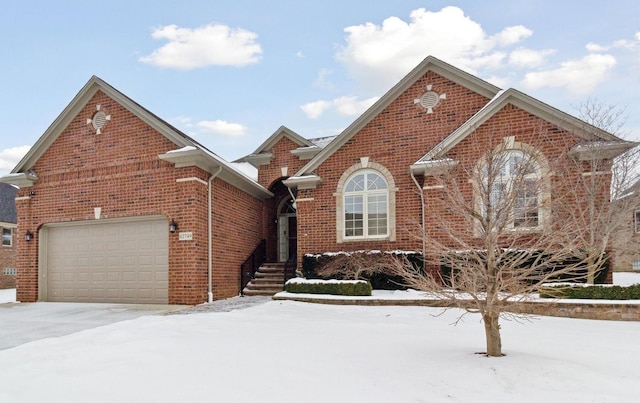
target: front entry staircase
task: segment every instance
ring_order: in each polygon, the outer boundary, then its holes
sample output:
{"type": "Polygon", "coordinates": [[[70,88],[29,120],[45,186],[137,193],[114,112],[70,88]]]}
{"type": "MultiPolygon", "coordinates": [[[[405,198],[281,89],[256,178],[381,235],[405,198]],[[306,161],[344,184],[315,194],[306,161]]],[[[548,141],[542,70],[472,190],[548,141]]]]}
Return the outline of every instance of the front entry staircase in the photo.
{"type": "Polygon", "coordinates": [[[253,279],[250,280],[243,290],[243,295],[248,296],[272,296],[279,292],[283,291],[285,271],[285,263],[263,263],[257,270],[253,279]]]}

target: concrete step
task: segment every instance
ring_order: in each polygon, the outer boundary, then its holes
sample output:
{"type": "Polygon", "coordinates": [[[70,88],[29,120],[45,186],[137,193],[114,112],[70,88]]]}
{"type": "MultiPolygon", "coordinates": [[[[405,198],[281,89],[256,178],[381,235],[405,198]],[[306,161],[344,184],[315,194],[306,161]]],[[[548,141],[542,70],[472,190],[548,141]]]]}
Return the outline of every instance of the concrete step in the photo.
{"type": "MultiPolygon", "coordinates": [[[[244,288],[246,289],[242,293],[246,296],[272,296],[276,294],[278,292],[274,292],[262,290],[252,290],[244,288]]],[[[279,292],[283,290],[278,291],[279,292]]]]}
{"type": "Polygon", "coordinates": [[[262,267],[258,268],[258,273],[284,273],[284,268],[282,267],[278,267],[260,266],[262,267]]]}
{"type": "Polygon", "coordinates": [[[282,273],[256,273],[254,279],[278,279],[283,280],[284,278],[284,274],[282,273]]]}
{"type": "Polygon", "coordinates": [[[249,296],[259,296],[257,295],[271,296],[279,292],[283,291],[284,275],[284,263],[266,263],[259,267],[254,277],[247,285],[243,291],[243,294],[249,296]]]}
{"type": "Polygon", "coordinates": [[[257,290],[259,289],[264,290],[272,290],[278,292],[283,290],[283,286],[280,282],[280,284],[268,283],[256,283],[252,281],[244,288],[248,289],[257,290]]]}

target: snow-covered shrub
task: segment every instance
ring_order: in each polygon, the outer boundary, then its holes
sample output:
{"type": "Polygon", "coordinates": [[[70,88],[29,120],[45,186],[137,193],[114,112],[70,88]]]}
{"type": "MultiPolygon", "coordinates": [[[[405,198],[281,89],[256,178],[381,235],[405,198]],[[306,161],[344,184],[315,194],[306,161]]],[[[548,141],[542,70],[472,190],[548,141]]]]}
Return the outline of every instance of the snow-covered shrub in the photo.
{"type": "Polygon", "coordinates": [[[623,300],[640,299],[640,284],[628,286],[619,286],[597,285],[593,286],[583,285],[575,285],[562,284],[556,285],[543,286],[539,290],[539,294],[541,298],[556,298],[579,299],[623,300]]]}
{"type": "Polygon", "coordinates": [[[391,251],[369,250],[361,250],[350,252],[327,252],[320,254],[307,254],[303,257],[302,270],[305,278],[314,279],[324,279],[365,280],[369,281],[374,289],[401,290],[408,288],[403,283],[401,278],[390,273],[397,272],[397,264],[406,261],[418,267],[422,266],[422,256],[419,252],[395,250],[391,251]]]}
{"type": "Polygon", "coordinates": [[[371,284],[367,281],[361,280],[310,280],[299,278],[295,278],[285,282],[285,291],[291,293],[318,294],[340,295],[347,296],[370,296],[372,292],[371,284]]]}

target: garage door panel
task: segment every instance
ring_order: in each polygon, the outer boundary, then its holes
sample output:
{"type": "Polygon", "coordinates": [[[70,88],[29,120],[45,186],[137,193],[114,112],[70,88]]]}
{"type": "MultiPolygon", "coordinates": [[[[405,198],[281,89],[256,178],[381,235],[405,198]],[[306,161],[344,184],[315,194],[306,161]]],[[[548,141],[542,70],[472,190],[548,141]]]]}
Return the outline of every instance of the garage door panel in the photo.
{"type": "Polygon", "coordinates": [[[111,222],[97,223],[93,221],[74,225],[47,228],[47,299],[53,301],[147,303],[168,303],[168,233],[166,219],[151,219],[143,221],[111,222]]]}

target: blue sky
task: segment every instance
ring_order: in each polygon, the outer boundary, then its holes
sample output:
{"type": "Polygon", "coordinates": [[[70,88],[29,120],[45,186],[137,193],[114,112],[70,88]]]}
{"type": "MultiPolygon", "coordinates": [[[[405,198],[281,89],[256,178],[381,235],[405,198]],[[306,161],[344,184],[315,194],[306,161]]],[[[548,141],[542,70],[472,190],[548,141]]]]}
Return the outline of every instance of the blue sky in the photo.
{"type": "Polygon", "coordinates": [[[504,88],[513,87],[576,116],[578,107],[589,98],[626,109],[628,138],[640,140],[640,0],[593,1],[501,0],[472,1],[354,0],[335,2],[278,0],[264,1],[233,0],[199,1],[31,1],[3,2],[0,27],[1,72],[0,77],[0,175],[8,173],[66,106],[92,75],[97,75],[157,115],[175,125],[224,158],[232,160],[250,153],[282,124],[308,138],[337,134],[424,58],[430,54],[504,88]]]}

